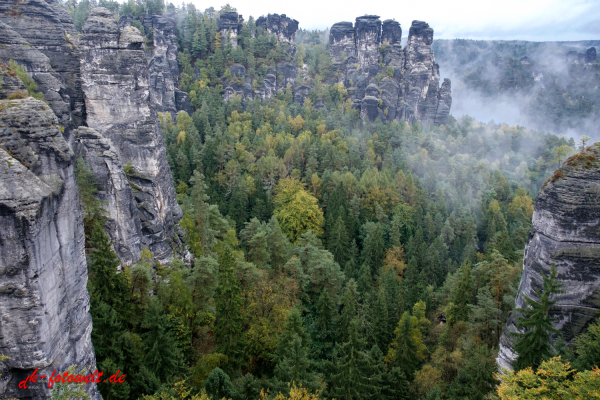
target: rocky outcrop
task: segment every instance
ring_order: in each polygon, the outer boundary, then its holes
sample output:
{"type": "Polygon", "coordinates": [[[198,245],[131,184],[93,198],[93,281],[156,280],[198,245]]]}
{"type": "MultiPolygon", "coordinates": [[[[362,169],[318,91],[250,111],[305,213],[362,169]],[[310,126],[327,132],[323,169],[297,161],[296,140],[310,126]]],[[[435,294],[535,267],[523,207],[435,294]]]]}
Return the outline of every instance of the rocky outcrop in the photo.
{"type": "MultiPolygon", "coordinates": [[[[53,370],[63,371],[72,365],[77,365],[77,370],[95,371],[95,359],[90,336],[92,326],[89,312],[89,297],[86,289],[87,275],[82,218],[73,168],[74,154],[59,129],[58,118],[44,102],[29,98],[22,100],[0,100],[0,225],[0,319],[0,354],[11,357],[0,364],[0,398],[37,399],[51,397],[46,382],[31,385],[26,389],[20,389],[17,384],[38,368],[38,375],[50,376],[53,370]]],[[[92,399],[97,399],[99,395],[94,384],[87,384],[85,388],[92,399]]]]}
{"type": "Polygon", "coordinates": [[[70,128],[81,125],[85,119],[85,108],[79,78],[79,56],[77,42],[77,36],[70,18],[66,11],[53,0],[36,0],[25,2],[15,2],[7,0],[0,0],[0,60],[6,63],[11,58],[23,66],[36,82],[40,90],[59,119],[59,123],[66,128],[68,136],[70,128]]]}
{"type": "MultiPolygon", "coordinates": [[[[122,165],[135,172],[135,182],[131,184],[135,192],[135,206],[139,219],[130,218],[131,206],[111,210],[111,223],[115,229],[108,232],[115,244],[115,248],[125,260],[135,260],[139,252],[139,244],[150,249],[158,259],[167,259],[171,252],[170,240],[175,239],[175,225],[182,215],[177,202],[161,131],[158,122],[149,84],[148,65],[145,57],[144,46],[136,27],[130,26],[120,29],[112,15],[107,9],[99,7],[92,10],[86,23],[80,40],[81,62],[81,77],[87,112],[87,125],[108,141],[93,145],[100,148],[108,144],[122,165]],[[138,239],[131,234],[137,230],[138,239]],[[141,232],[137,225],[141,220],[141,232]]],[[[91,155],[90,163],[97,163],[97,156],[92,152],[84,152],[91,155]]],[[[88,134],[85,147],[93,146],[88,142],[94,140],[88,134]]],[[[115,205],[121,202],[112,193],[107,195],[115,197],[115,205]]],[[[99,172],[99,178],[104,180],[105,172],[99,172]]],[[[122,182],[121,178],[111,175],[117,181],[122,182]]]]}
{"type": "MultiPolygon", "coordinates": [[[[596,143],[582,154],[577,154],[568,159],[565,163],[541,189],[535,204],[532,229],[525,249],[523,271],[516,301],[516,308],[524,307],[524,296],[537,300],[535,289],[541,289],[544,276],[549,276],[551,265],[555,264],[558,270],[557,280],[563,284],[562,289],[566,293],[557,295],[552,299],[557,301],[550,313],[556,320],[554,327],[560,330],[565,340],[570,341],[585,329],[597,314],[600,307],[600,227],[598,223],[600,216],[600,144],[596,143]]],[[[498,363],[500,367],[509,368],[517,356],[513,348],[516,339],[509,334],[516,331],[519,312],[514,312],[509,319],[501,339],[498,363]]]]}
{"type": "Polygon", "coordinates": [[[295,34],[298,29],[299,24],[297,20],[294,20],[286,16],[286,14],[268,14],[267,17],[261,16],[256,21],[256,26],[264,29],[269,33],[275,35],[280,42],[286,42],[291,44],[294,42],[295,34]]]}
{"type": "Polygon", "coordinates": [[[237,36],[241,31],[242,27],[243,19],[242,15],[235,12],[224,12],[219,15],[218,28],[224,45],[228,39],[233,47],[233,48],[237,48],[237,36]]]}
{"type": "Polygon", "coordinates": [[[330,31],[329,50],[336,68],[340,73],[339,82],[345,85],[356,109],[360,110],[362,116],[372,121],[377,118],[389,121],[403,119],[410,123],[417,121],[444,124],[449,114],[452,100],[450,81],[446,78],[440,89],[439,68],[432,53],[433,31],[426,22],[413,21],[405,49],[400,46],[402,31],[399,23],[388,19],[382,24],[378,16],[366,15],[356,19],[354,26],[349,22],[342,22],[333,25],[330,31]],[[371,85],[377,86],[377,96],[372,88],[367,94],[367,87],[371,85]],[[371,81],[376,77],[380,77],[378,81],[371,81]],[[377,100],[377,111],[373,97],[377,100]]]}
{"type": "Polygon", "coordinates": [[[591,47],[586,51],[585,58],[585,63],[595,63],[597,58],[597,54],[596,49],[595,47],[591,47]]]}
{"type": "Polygon", "coordinates": [[[146,38],[142,41],[149,44],[144,48],[148,64],[148,82],[150,93],[150,101],[155,109],[160,112],[169,112],[173,115],[182,109],[192,115],[192,110],[188,94],[178,89],[179,69],[177,58],[178,54],[176,28],[175,21],[171,18],[160,15],[137,17],[129,15],[124,15],[119,18],[119,28],[122,32],[136,20],[142,24],[146,38]]]}

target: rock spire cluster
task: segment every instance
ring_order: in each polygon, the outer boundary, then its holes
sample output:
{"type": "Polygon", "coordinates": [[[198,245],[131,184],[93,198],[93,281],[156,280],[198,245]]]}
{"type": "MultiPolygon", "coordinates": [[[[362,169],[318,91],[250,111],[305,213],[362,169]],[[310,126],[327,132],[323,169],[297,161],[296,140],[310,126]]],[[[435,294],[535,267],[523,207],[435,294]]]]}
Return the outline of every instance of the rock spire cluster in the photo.
{"type": "Polygon", "coordinates": [[[440,88],[439,67],[431,50],[433,39],[433,31],[426,22],[413,21],[409,31],[407,44],[403,49],[401,45],[402,31],[400,24],[393,20],[386,20],[382,23],[379,17],[374,15],[366,15],[357,18],[354,25],[350,22],[335,23],[330,30],[329,50],[340,77],[340,83],[344,84],[352,99],[355,108],[360,110],[363,117],[372,121],[378,118],[389,121],[403,119],[410,123],[418,121],[440,124],[445,123],[451,107],[451,81],[445,78],[440,88]]]}

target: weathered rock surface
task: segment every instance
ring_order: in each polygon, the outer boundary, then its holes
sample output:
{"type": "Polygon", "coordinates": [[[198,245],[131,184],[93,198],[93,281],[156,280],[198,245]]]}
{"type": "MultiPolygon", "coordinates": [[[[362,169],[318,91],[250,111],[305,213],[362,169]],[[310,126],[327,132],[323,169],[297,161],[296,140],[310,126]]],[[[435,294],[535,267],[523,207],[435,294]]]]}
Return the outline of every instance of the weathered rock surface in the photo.
{"type": "Polygon", "coordinates": [[[256,26],[264,28],[268,32],[277,36],[277,39],[281,42],[294,43],[295,34],[298,29],[299,24],[297,20],[294,20],[286,16],[286,14],[268,14],[267,17],[261,16],[256,21],[256,26]]]}
{"type": "Polygon", "coordinates": [[[341,72],[339,82],[344,84],[352,98],[354,107],[360,110],[362,115],[370,120],[378,118],[389,121],[403,119],[410,123],[417,121],[444,124],[449,114],[452,100],[450,81],[446,78],[440,89],[439,68],[431,51],[433,39],[433,31],[426,22],[413,21],[409,34],[407,45],[403,50],[400,45],[402,31],[399,23],[388,19],[382,24],[378,16],[366,15],[357,18],[353,27],[351,22],[342,22],[333,25],[330,31],[329,48],[336,69],[341,72]],[[380,83],[375,82],[378,94],[371,86],[370,80],[380,74],[380,83]],[[379,111],[375,110],[372,97],[376,98],[379,111]]]}
{"type": "Polygon", "coordinates": [[[237,48],[237,36],[241,31],[242,27],[243,19],[242,15],[235,12],[225,12],[220,14],[219,19],[218,26],[223,43],[224,45],[228,39],[234,48],[237,48]]]}
{"type": "MultiPolygon", "coordinates": [[[[93,9],[84,27],[80,42],[81,54],[81,77],[87,112],[87,125],[98,132],[112,146],[122,166],[130,164],[135,173],[134,182],[136,206],[140,211],[141,229],[138,233],[142,246],[147,247],[160,259],[167,259],[171,252],[170,240],[175,236],[175,225],[181,217],[181,211],[177,203],[170,170],[166,160],[166,152],[154,105],[151,99],[147,65],[143,47],[137,45],[137,28],[130,26],[120,30],[109,10],[99,7],[93,9]]],[[[120,254],[128,259],[139,254],[138,241],[131,233],[137,230],[138,220],[130,218],[131,207],[111,209],[111,222],[116,230],[108,232],[120,254]]],[[[103,180],[104,172],[98,175],[103,180]]],[[[97,145],[104,146],[105,142],[97,145]]]]}
{"type": "MultiPolygon", "coordinates": [[[[50,391],[45,383],[31,384],[28,389],[19,389],[18,384],[37,368],[39,375],[50,375],[54,369],[61,371],[76,363],[78,370],[95,371],[95,359],[90,336],[92,326],[89,312],[89,297],[86,289],[87,275],[82,218],[73,168],[74,154],[58,128],[58,118],[44,102],[30,98],[22,100],[0,100],[0,223],[3,228],[0,235],[0,353],[11,357],[0,364],[0,398],[38,399],[50,397],[50,391]]],[[[91,398],[98,399],[99,395],[94,384],[86,384],[86,389],[91,398]]]]}
{"type": "MultiPolygon", "coordinates": [[[[191,110],[189,98],[177,88],[178,75],[176,27],[172,19],[161,16],[140,17],[146,37],[132,25],[133,17],[123,16],[118,27],[112,13],[105,9],[96,9],[91,14],[80,42],[67,13],[53,0],[31,0],[27,2],[0,0],[0,72],[4,80],[0,93],[0,222],[4,228],[0,235],[0,353],[12,358],[0,363],[0,398],[40,399],[50,397],[46,384],[32,385],[26,390],[19,389],[17,384],[36,368],[47,375],[55,368],[61,372],[73,364],[94,371],[95,361],[90,335],[92,327],[86,288],[87,276],[82,218],[73,168],[76,153],[90,165],[99,184],[99,197],[107,202],[108,220],[106,228],[123,263],[137,262],[142,247],[149,247],[159,259],[169,258],[175,225],[180,216],[157,117],[157,111],[191,110]],[[17,90],[25,90],[23,83],[7,66],[11,59],[21,65],[35,81],[46,103],[29,98],[21,100],[1,100],[17,90]]],[[[94,384],[85,386],[91,398],[100,398],[94,384]]]]}
{"type": "Polygon", "coordinates": [[[36,82],[39,88],[59,119],[60,124],[67,128],[67,135],[71,126],[80,126],[85,118],[85,108],[79,80],[79,56],[77,44],[77,36],[69,15],[53,0],[34,0],[26,2],[15,2],[8,0],[0,0],[0,60],[7,64],[10,57],[23,66],[36,82]]]}
{"type": "Polygon", "coordinates": [[[139,49],[144,48],[148,64],[148,83],[150,90],[150,101],[157,112],[169,112],[173,115],[182,109],[191,115],[192,109],[188,95],[177,87],[179,76],[179,68],[177,60],[177,39],[175,22],[171,18],[160,15],[137,17],[129,15],[122,15],[119,20],[119,28],[122,32],[136,20],[140,21],[146,32],[151,32],[152,43],[145,48],[140,45],[139,49]]]}
{"type": "MultiPolygon", "coordinates": [[[[549,276],[551,265],[555,264],[558,270],[557,279],[563,286],[564,293],[552,298],[557,301],[551,312],[551,316],[556,319],[554,327],[562,332],[564,339],[569,341],[584,330],[597,314],[600,307],[600,196],[600,144],[596,143],[584,153],[584,160],[579,160],[577,155],[571,157],[541,190],[535,204],[532,229],[525,250],[523,272],[516,300],[516,307],[521,308],[524,304],[524,296],[537,300],[535,289],[541,289],[544,276],[549,276]]],[[[516,325],[519,314],[515,311],[508,320],[505,331],[501,338],[498,360],[499,367],[511,368],[511,364],[517,357],[513,348],[515,340],[509,333],[517,331],[516,325]]]]}

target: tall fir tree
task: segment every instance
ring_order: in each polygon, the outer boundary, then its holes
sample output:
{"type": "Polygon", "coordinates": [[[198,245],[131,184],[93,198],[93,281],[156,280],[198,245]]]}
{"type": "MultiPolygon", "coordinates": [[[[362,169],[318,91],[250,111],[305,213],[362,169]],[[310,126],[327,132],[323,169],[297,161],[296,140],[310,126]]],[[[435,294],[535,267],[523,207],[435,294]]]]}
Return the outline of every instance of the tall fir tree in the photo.
{"type": "Polygon", "coordinates": [[[563,285],[556,281],[557,270],[556,266],[552,264],[549,278],[543,275],[543,285],[542,290],[536,289],[536,296],[540,300],[536,301],[524,295],[523,298],[528,308],[523,308],[517,309],[525,316],[518,320],[517,327],[520,329],[525,329],[525,333],[515,333],[517,340],[514,348],[519,354],[515,362],[514,367],[517,371],[528,367],[535,367],[539,366],[543,360],[552,356],[552,348],[550,344],[550,334],[559,332],[551,324],[556,320],[549,316],[550,309],[557,301],[549,299],[560,293],[565,293],[559,288],[563,285]]]}

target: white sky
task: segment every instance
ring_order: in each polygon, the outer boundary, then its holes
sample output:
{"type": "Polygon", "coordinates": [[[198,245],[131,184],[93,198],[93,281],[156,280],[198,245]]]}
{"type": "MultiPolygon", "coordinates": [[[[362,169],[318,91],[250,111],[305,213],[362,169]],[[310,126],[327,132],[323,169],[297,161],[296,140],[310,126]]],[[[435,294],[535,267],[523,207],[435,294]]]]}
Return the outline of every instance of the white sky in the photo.
{"type": "Polygon", "coordinates": [[[354,21],[356,17],[366,14],[379,15],[382,20],[394,19],[400,22],[403,30],[403,38],[407,35],[412,20],[422,20],[428,22],[435,32],[434,38],[459,38],[550,41],[593,40],[600,39],[600,0],[428,0],[382,0],[241,0],[221,1],[191,0],[199,10],[203,10],[211,6],[218,10],[227,3],[236,8],[246,21],[250,15],[256,17],[272,13],[284,14],[299,21],[301,29],[323,29],[341,21],[354,21]]]}

